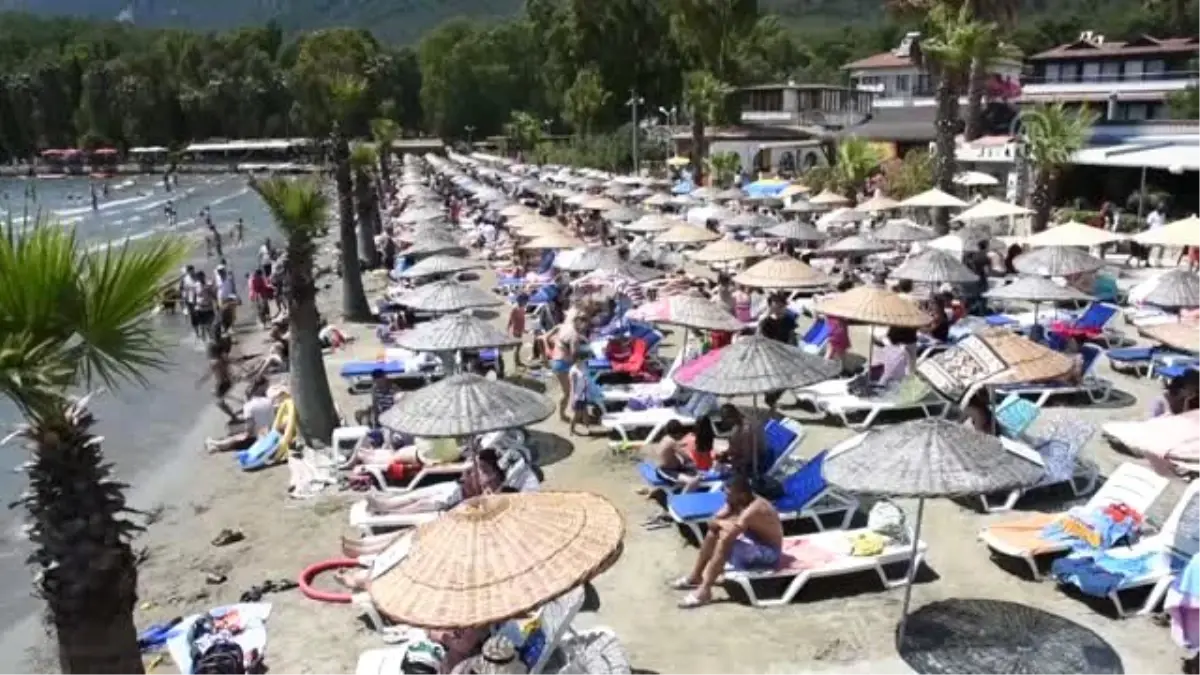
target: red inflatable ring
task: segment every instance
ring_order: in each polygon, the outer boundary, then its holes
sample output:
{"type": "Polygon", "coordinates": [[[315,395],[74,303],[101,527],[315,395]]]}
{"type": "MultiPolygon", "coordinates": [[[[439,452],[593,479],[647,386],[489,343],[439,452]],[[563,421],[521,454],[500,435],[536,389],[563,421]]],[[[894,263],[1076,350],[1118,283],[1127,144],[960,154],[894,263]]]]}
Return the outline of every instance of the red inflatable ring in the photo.
{"type": "Polygon", "coordinates": [[[352,597],[351,593],[343,593],[327,592],[315,588],[310,584],[317,575],[331,570],[349,568],[361,568],[362,566],[357,560],[349,558],[339,558],[321,562],[311,565],[303,570],[299,578],[299,587],[302,593],[308,598],[323,602],[347,604],[351,602],[352,597]]]}

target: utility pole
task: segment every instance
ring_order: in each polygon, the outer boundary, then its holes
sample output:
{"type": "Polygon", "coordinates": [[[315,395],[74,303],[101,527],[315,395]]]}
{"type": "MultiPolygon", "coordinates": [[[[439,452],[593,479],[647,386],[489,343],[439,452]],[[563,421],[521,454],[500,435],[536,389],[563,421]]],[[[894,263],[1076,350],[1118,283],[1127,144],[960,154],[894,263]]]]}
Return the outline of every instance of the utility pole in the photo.
{"type": "Polygon", "coordinates": [[[632,150],[634,175],[640,175],[639,147],[638,106],[645,100],[638,96],[635,89],[630,89],[630,98],[625,104],[631,108],[632,126],[632,150]]]}
{"type": "Polygon", "coordinates": [[[473,133],[476,127],[472,125],[466,125],[464,128],[467,134],[467,140],[468,146],[473,147],[472,142],[473,133]]]}

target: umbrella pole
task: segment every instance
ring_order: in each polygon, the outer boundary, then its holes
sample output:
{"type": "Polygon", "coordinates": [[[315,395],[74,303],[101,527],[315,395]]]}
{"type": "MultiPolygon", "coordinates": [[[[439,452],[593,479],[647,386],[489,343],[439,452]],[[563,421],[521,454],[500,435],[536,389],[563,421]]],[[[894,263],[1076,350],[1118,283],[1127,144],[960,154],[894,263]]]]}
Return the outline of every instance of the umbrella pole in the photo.
{"type": "Polygon", "coordinates": [[[902,608],[902,614],[897,633],[897,647],[902,647],[905,636],[905,628],[911,600],[911,594],[916,575],[920,565],[917,557],[919,549],[925,501],[923,497],[918,499],[918,507],[912,545],[910,553],[910,567],[905,587],[905,593],[902,608]]]}

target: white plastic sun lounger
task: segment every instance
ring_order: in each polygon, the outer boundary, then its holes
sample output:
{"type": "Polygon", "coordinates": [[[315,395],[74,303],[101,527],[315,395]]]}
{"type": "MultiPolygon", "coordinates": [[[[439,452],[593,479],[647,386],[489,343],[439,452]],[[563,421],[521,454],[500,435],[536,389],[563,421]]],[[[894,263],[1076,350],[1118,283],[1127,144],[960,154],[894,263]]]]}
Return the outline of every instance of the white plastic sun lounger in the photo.
{"type": "MultiPolygon", "coordinates": [[[[724,576],[726,582],[737,584],[746,594],[751,604],[760,607],[788,604],[810,580],[825,577],[835,577],[874,571],[886,589],[903,586],[907,579],[908,565],[901,566],[900,577],[888,576],[885,566],[912,561],[912,541],[889,543],[880,554],[873,556],[853,556],[843,552],[848,549],[847,538],[870,530],[852,530],[829,531],[784,538],[782,565],[778,569],[761,571],[727,570],[724,576]],[[761,597],[754,587],[754,581],[791,579],[781,596],[772,598],[761,597]],[[806,547],[815,547],[830,551],[828,560],[819,564],[803,564],[798,559],[806,547]]],[[[916,560],[912,563],[920,566],[928,545],[923,541],[918,544],[916,560]]]]}
{"type": "Polygon", "coordinates": [[[1044,477],[1037,485],[1026,488],[1015,489],[1009,492],[1000,503],[996,503],[986,495],[979,496],[983,510],[989,514],[1010,511],[1022,497],[1030,492],[1044,488],[1065,484],[1069,486],[1075,498],[1094,491],[1099,475],[1094,463],[1079,461],[1079,453],[1096,432],[1095,426],[1082,421],[1068,418],[1057,422],[1054,429],[1042,443],[1055,445],[1039,451],[1020,441],[1001,436],[1000,441],[1006,450],[1041,466],[1047,471],[1044,477]]]}
{"type": "MultiPolygon", "coordinates": [[[[1084,507],[1088,510],[1096,510],[1115,503],[1123,503],[1135,510],[1144,514],[1169,485],[1169,479],[1159,475],[1147,468],[1130,463],[1122,463],[1107,479],[1100,489],[1093,494],[1084,507]]],[[[1036,551],[1013,545],[998,536],[988,527],[979,530],[978,537],[994,554],[1025,561],[1033,579],[1038,579],[1042,576],[1037,563],[1037,556],[1059,555],[1070,550],[1070,544],[1063,542],[1043,545],[1036,551]]]]}
{"type": "Polygon", "coordinates": [[[1109,380],[1094,375],[1095,367],[1104,351],[1095,345],[1088,344],[1080,347],[1084,358],[1082,377],[1078,383],[1055,382],[1011,385],[998,387],[997,391],[1001,394],[1014,394],[1025,397],[1035,397],[1035,405],[1042,408],[1052,397],[1082,394],[1086,394],[1092,403],[1098,403],[1107,400],[1112,390],[1112,384],[1109,380]]]}
{"type": "Polygon", "coordinates": [[[630,442],[629,432],[638,429],[650,429],[644,442],[651,442],[657,439],[670,421],[675,420],[686,426],[694,426],[698,418],[717,409],[717,398],[709,394],[693,394],[693,399],[678,407],[666,407],[641,410],[627,410],[601,416],[601,426],[605,429],[619,434],[622,444],[630,442]]]}
{"type": "Polygon", "coordinates": [[[1162,601],[1175,576],[1171,565],[1173,557],[1185,562],[1197,553],[1197,521],[1200,516],[1200,483],[1193,481],[1185,490],[1181,498],[1158,533],[1142,539],[1128,547],[1119,547],[1108,551],[1108,555],[1135,557],[1151,554],[1155,555],[1154,561],[1144,574],[1125,580],[1106,597],[1113,602],[1119,617],[1124,618],[1132,614],[1146,615],[1154,612],[1162,601]],[[1121,598],[1121,594],[1149,587],[1151,589],[1145,601],[1139,607],[1127,608],[1121,598]]]}
{"type": "Polygon", "coordinates": [[[943,416],[950,410],[951,406],[947,401],[932,393],[916,402],[898,402],[883,398],[865,398],[847,393],[838,395],[821,397],[815,401],[818,411],[838,418],[849,428],[859,430],[868,429],[881,413],[919,411],[926,417],[943,416]]]}

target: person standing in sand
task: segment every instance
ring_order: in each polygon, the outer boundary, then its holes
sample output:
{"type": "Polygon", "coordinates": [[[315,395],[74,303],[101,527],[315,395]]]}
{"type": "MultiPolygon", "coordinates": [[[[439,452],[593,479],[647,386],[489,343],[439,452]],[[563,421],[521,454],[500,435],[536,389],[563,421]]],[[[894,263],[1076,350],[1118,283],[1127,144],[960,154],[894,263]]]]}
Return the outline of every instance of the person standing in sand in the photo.
{"type": "Polygon", "coordinates": [[[773,505],[766,499],[753,493],[749,479],[743,474],[736,474],[725,483],[726,502],[709,525],[695,564],[689,574],[676,580],[671,584],[674,589],[691,591],[679,604],[680,608],[689,609],[699,607],[711,602],[712,588],[725,569],[727,563],[740,570],[757,570],[772,569],[779,564],[782,556],[783,534],[782,522],[773,505]]]}
{"type": "Polygon", "coordinates": [[[523,346],[523,340],[526,329],[526,307],[529,297],[524,293],[519,293],[516,297],[513,305],[510,309],[507,325],[508,335],[519,341],[514,350],[514,364],[516,368],[522,368],[521,353],[523,346]]]}

